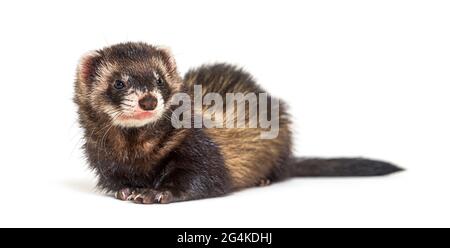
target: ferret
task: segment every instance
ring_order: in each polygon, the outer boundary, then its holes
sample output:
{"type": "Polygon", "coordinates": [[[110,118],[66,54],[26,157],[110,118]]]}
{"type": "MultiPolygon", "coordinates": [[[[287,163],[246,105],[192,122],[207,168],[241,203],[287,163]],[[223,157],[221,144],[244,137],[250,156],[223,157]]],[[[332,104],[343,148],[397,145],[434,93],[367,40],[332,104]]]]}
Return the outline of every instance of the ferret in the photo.
{"type": "MultiPolygon", "coordinates": [[[[178,72],[175,60],[169,49],[138,42],[118,44],[87,53],[80,60],[76,73],[74,101],[78,108],[79,122],[84,132],[84,151],[89,165],[98,177],[98,188],[109,193],[115,193],[116,198],[141,204],[162,204],[223,196],[246,188],[265,185],[294,177],[322,177],[381,176],[403,170],[391,163],[361,158],[337,158],[327,159],[294,157],[292,150],[291,122],[285,102],[279,101],[279,113],[269,117],[279,123],[277,137],[270,139],[261,139],[260,135],[263,130],[259,125],[255,128],[175,128],[170,118],[177,108],[175,96],[182,94],[193,96],[195,85],[202,85],[202,95],[214,93],[224,97],[229,93],[267,93],[258,85],[250,74],[235,66],[227,64],[216,64],[204,65],[189,71],[183,78],[178,72]]],[[[234,121],[237,115],[230,115],[224,122],[234,121]]],[[[197,114],[204,115],[207,109],[204,105],[197,114]]],[[[232,111],[224,102],[223,112],[232,111]]],[[[247,112],[244,119],[248,120],[251,116],[247,112]]],[[[265,107],[258,102],[258,108],[265,107]]]]}

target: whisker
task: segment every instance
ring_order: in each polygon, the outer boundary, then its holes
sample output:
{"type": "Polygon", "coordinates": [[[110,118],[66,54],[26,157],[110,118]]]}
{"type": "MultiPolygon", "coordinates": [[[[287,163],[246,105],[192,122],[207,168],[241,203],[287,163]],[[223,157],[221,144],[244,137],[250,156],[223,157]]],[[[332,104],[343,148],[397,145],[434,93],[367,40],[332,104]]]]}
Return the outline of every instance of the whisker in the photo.
{"type": "Polygon", "coordinates": [[[100,156],[100,150],[105,151],[107,150],[105,149],[106,143],[106,138],[109,132],[112,128],[114,125],[114,121],[122,115],[120,112],[113,116],[110,124],[102,128],[103,131],[106,128],[108,128],[104,134],[101,140],[99,146],[100,144],[97,154],[98,160],[100,156]]]}

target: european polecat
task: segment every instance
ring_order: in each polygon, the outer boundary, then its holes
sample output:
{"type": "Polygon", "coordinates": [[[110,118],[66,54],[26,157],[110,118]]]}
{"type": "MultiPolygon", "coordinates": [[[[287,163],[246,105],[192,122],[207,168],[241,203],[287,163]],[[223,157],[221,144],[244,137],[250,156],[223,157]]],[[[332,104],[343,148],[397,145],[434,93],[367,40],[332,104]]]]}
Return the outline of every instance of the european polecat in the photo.
{"type": "MultiPolygon", "coordinates": [[[[373,176],[390,174],[401,169],[389,163],[358,158],[350,159],[335,159],[297,158],[292,155],[290,120],[284,103],[275,98],[269,96],[266,103],[248,101],[242,119],[249,121],[272,103],[278,101],[276,115],[271,112],[267,115],[271,122],[277,122],[276,136],[262,139],[261,132],[268,131],[258,118],[255,127],[248,126],[216,128],[205,128],[205,126],[175,127],[173,117],[181,102],[176,96],[195,96],[195,85],[201,86],[201,96],[227,97],[229,93],[256,94],[266,93],[256,83],[250,74],[234,66],[223,64],[206,65],[190,71],[182,78],[178,72],[175,60],[168,50],[143,43],[123,43],[92,52],[82,57],[77,69],[74,100],[78,107],[79,120],[84,132],[85,143],[83,147],[90,166],[98,176],[98,187],[106,191],[115,193],[118,199],[147,204],[167,203],[222,196],[237,190],[278,181],[291,177],[310,176],[373,176]],[[251,104],[256,105],[257,113],[250,114],[251,104]]],[[[210,120],[224,124],[236,121],[239,116],[233,104],[221,102],[217,109],[223,110],[223,118],[216,117],[210,120]]],[[[211,108],[203,104],[195,106],[191,103],[192,109],[187,111],[195,117],[206,115],[211,108]]],[[[180,116],[180,121],[195,124],[185,116],[180,116]]]]}

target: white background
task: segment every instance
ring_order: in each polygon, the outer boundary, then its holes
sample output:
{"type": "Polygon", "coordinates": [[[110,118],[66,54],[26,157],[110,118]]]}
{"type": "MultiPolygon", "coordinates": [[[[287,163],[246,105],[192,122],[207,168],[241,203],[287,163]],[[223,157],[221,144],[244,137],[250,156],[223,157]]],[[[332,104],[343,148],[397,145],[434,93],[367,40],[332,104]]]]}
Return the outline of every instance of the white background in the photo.
{"type": "Polygon", "coordinates": [[[450,3],[446,1],[381,0],[375,1],[222,1],[128,1],[1,1],[0,6],[0,56],[1,84],[0,105],[1,110],[0,133],[0,226],[57,227],[386,227],[450,226],[450,161],[449,157],[450,125],[450,3]],[[246,190],[222,198],[166,205],[145,206],[118,201],[94,190],[95,178],[88,168],[80,150],[81,137],[72,100],[74,75],[78,59],[85,51],[124,41],[142,41],[172,47],[182,73],[205,62],[225,61],[243,66],[253,74],[268,91],[288,101],[295,120],[295,142],[297,155],[344,156],[365,156],[393,161],[408,170],[404,173],[382,178],[358,179],[295,179],[269,187],[246,190]]]}

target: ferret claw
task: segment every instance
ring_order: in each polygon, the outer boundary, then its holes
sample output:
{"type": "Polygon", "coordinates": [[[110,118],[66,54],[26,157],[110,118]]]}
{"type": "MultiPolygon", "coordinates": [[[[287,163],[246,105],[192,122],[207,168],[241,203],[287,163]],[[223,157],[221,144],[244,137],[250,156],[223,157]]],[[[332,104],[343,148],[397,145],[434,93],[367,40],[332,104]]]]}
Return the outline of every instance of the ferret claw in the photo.
{"type": "Polygon", "coordinates": [[[259,187],[260,186],[262,187],[267,186],[271,184],[271,180],[269,179],[261,179],[259,183],[259,187]]]}
{"type": "Polygon", "coordinates": [[[116,198],[123,201],[129,200],[129,198],[132,194],[132,190],[129,188],[125,188],[123,189],[122,189],[116,192],[115,195],[116,198]]]}
{"type": "Polygon", "coordinates": [[[115,197],[123,201],[131,201],[138,204],[153,204],[157,203],[161,204],[165,204],[169,203],[173,201],[173,194],[169,191],[161,191],[150,189],[142,189],[132,190],[128,188],[119,190],[115,193],[115,197]]]}

